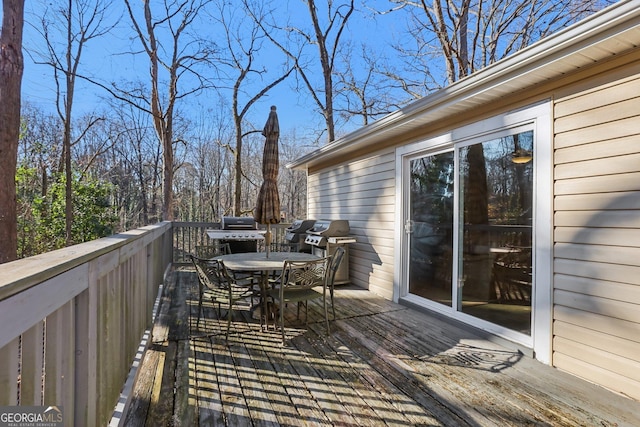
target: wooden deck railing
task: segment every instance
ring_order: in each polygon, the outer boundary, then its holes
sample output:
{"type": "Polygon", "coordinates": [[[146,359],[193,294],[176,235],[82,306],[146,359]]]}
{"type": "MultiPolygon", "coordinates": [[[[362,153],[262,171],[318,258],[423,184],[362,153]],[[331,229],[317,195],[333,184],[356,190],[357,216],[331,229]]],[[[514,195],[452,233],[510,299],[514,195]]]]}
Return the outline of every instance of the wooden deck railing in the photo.
{"type": "MultiPolygon", "coordinates": [[[[173,264],[179,264],[188,263],[187,254],[196,254],[196,246],[205,245],[211,245],[212,243],[206,232],[207,229],[220,229],[221,225],[219,222],[173,222],[173,264]]],[[[283,243],[285,239],[286,228],[291,224],[285,223],[271,225],[272,243],[283,243]]],[[[260,226],[261,230],[266,227],[260,226]]]]}
{"type": "MultiPolygon", "coordinates": [[[[219,223],[162,222],[158,224],[5,264],[0,264],[0,406],[62,406],[65,425],[108,425],[144,333],[151,326],[153,306],[168,266],[187,262],[186,254],[195,252],[195,246],[211,244],[205,230],[220,227],[219,223]]],[[[286,224],[271,226],[275,242],[283,242],[286,224]]]]}
{"type": "Polygon", "coordinates": [[[0,265],[0,406],[62,406],[65,425],[103,426],[108,424],[144,332],[151,326],[153,305],[164,274],[172,259],[172,225],[169,221],[28,258],[0,265]]]}

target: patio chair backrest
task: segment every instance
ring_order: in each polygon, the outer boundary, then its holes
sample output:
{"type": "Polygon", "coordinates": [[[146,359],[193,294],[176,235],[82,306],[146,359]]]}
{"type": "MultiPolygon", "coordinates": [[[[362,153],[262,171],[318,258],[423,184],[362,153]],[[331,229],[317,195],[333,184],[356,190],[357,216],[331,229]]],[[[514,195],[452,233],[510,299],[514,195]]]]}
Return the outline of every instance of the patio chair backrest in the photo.
{"type": "Polygon", "coordinates": [[[214,259],[204,259],[192,255],[191,257],[199,279],[202,285],[210,289],[218,288],[227,289],[233,282],[233,280],[225,266],[223,261],[214,259]]]}
{"type": "Polygon", "coordinates": [[[243,286],[239,286],[235,280],[229,273],[224,264],[223,261],[215,259],[205,259],[190,255],[192,261],[198,276],[199,294],[198,301],[198,313],[196,325],[196,329],[198,329],[202,312],[203,296],[205,292],[210,296],[213,303],[218,305],[218,316],[220,319],[222,304],[227,311],[227,324],[225,338],[228,339],[231,326],[231,321],[233,310],[233,306],[236,302],[253,295],[253,291],[251,287],[243,286]]]}
{"type": "Polygon", "coordinates": [[[329,265],[331,257],[327,257],[311,261],[292,261],[290,260],[284,261],[283,270],[283,278],[282,282],[286,288],[307,289],[319,286],[324,286],[329,269],[329,265]]]}

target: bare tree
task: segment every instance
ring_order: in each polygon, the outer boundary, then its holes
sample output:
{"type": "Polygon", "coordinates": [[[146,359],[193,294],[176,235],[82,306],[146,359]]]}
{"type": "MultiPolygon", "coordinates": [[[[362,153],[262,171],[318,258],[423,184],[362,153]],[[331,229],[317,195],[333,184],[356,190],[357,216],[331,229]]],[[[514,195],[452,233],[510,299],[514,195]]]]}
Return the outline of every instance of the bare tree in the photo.
{"type": "Polygon", "coordinates": [[[0,189],[0,242],[0,264],[16,259],[17,253],[17,222],[15,177],[20,124],[21,88],[23,69],[22,40],[24,17],[24,0],[3,0],[3,18],[0,36],[0,124],[0,189]]]}
{"type": "Polygon", "coordinates": [[[127,103],[114,103],[112,110],[114,111],[113,126],[119,129],[120,133],[118,141],[113,151],[113,160],[111,164],[111,181],[119,186],[121,194],[120,215],[124,230],[128,225],[135,226],[147,225],[157,220],[160,214],[156,210],[160,179],[161,151],[153,130],[149,115],[127,103]]]}
{"type": "Polygon", "coordinates": [[[360,47],[360,55],[353,55],[350,49],[343,52],[344,58],[342,62],[344,67],[335,71],[340,88],[337,95],[344,100],[344,107],[336,107],[335,111],[343,117],[345,122],[354,117],[360,117],[363,126],[368,124],[370,120],[378,118],[398,109],[401,105],[397,100],[396,94],[397,90],[393,85],[393,81],[387,78],[385,74],[380,72],[381,64],[388,62],[380,54],[363,43],[360,47]],[[355,57],[361,61],[358,66],[353,66],[355,57]]]}
{"type": "Polygon", "coordinates": [[[21,112],[21,131],[18,155],[18,167],[32,168],[37,171],[39,179],[38,185],[30,190],[36,189],[41,196],[46,196],[52,172],[59,169],[62,156],[62,142],[63,126],[56,114],[49,113],[31,103],[23,101],[21,112]]]}
{"type": "Polygon", "coordinates": [[[222,217],[232,212],[234,204],[232,190],[233,177],[231,173],[235,163],[232,151],[228,148],[232,145],[235,138],[233,121],[228,113],[229,105],[222,98],[218,104],[208,109],[206,115],[197,120],[198,126],[189,151],[190,155],[189,159],[196,168],[198,173],[197,186],[198,198],[200,206],[200,221],[220,221],[222,217]]]}
{"type": "MultiPolygon", "coordinates": [[[[430,70],[429,75],[440,75],[434,69],[442,70],[446,78],[446,83],[450,84],[539,40],[558,30],[587,16],[612,2],[605,0],[543,0],[539,1],[521,0],[508,1],[494,0],[481,0],[474,2],[470,0],[389,0],[397,5],[395,10],[406,10],[409,14],[409,33],[414,37],[415,43],[412,49],[397,44],[397,50],[414,70],[430,70]]],[[[415,82],[405,81],[406,88],[415,87],[415,82]]],[[[427,92],[434,88],[426,87],[427,92]]],[[[390,73],[398,77],[399,73],[390,73]]]]}
{"type": "MultiPolygon", "coordinates": [[[[282,167],[279,176],[279,181],[282,209],[287,215],[289,220],[301,218],[306,218],[307,196],[307,179],[306,172],[304,171],[282,167]]],[[[281,165],[291,162],[300,157],[304,154],[304,150],[296,142],[295,132],[288,135],[282,135],[281,140],[280,151],[282,159],[281,165]]]]}
{"type": "Polygon", "coordinates": [[[68,0],[67,4],[51,10],[46,10],[38,30],[43,37],[48,51],[39,53],[34,51],[35,63],[49,65],[53,69],[56,88],[56,106],[58,115],[64,129],[63,136],[63,146],[60,170],[64,170],[66,178],[66,204],[65,208],[66,226],[66,240],[68,246],[72,244],[72,229],[73,217],[72,194],[72,148],[92,126],[103,118],[92,117],[86,122],[86,126],[76,136],[72,135],[73,123],[72,115],[76,84],[83,51],[91,40],[106,35],[113,27],[114,23],[108,24],[107,21],[112,3],[108,1],[68,0]]]}
{"type": "Polygon", "coordinates": [[[341,44],[349,19],[355,11],[354,0],[350,0],[339,3],[330,0],[326,2],[326,16],[323,20],[319,15],[315,0],[303,0],[307,5],[312,28],[308,30],[302,27],[292,26],[284,27],[276,22],[268,24],[254,15],[254,20],[258,23],[269,39],[293,61],[297,71],[304,84],[323,116],[326,124],[328,141],[335,140],[334,93],[333,75],[336,68],[336,63],[341,44]],[[305,62],[302,52],[306,47],[317,46],[317,56],[305,62]],[[320,64],[322,80],[321,86],[317,86],[313,77],[314,73],[318,74],[313,65],[320,64]],[[290,48],[283,40],[298,38],[298,44],[295,48],[290,48]],[[271,33],[275,31],[285,36],[281,39],[271,33]]]}
{"type": "Polygon", "coordinates": [[[94,114],[81,115],[79,119],[75,121],[80,128],[88,130],[83,135],[82,139],[77,141],[74,145],[74,154],[75,166],[80,180],[84,180],[87,176],[99,179],[106,177],[105,160],[106,155],[112,151],[119,138],[120,132],[114,130],[104,118],[96,122],[94,114]]]}
{"type": "MultiPolygon", "coordinates": [[[[233,152],[235,160],[234,197],[234,206],[235,216],[243,213],[242,200],[242,185],[243,171],[242,167],[243,149],[243,139],[250,133],[259,132],[253,129],[248,132],[243,131],[243,124],[247,115],[256,102],[263,98],[268,92],[286,79],[294,70],[294,66],[288,66],[285,59],[282,72],[272,72],[266,67],[265,62],[260,63],[260,55],[262,48],[262,42],[265,36],[261,33],[259,22],[263,21],[266,15],[259,2],[253,3],[246,0],[243,3],[247,16],[236,16],[237,8],[225,1],[219,1],[218,6],[218,12],[214,19],[221,27],[226,37],[225,42],[225,56],[219,59],[223,73],[229,76],[232,95],[232,111],[235,130],[235,148],[229,147],[233,152]],[[248,23],[246,17],[255,17],[252,23],[248,23]]],[[[268,112],[264,112],[265,121],[268,112]]],[[[269,62],[273,61],[272,57],[269,62]]]]}
{"type": "Polygon", "coordinates": [[[163,198],[162,215],[165,220],[174,219],[173,204],[173,178],[175,170],[175,141],[174,128],[178,102],[210,85],[200,72],[197,67],[208,63],[213,50],[195,31],[189,32],[196,25],[202,11],[209,2],[208,0],[188,0],[181,2],[170,1],[162,3],[164,8],[158,17],[154,18],[149,0],[143,0],[142,18],[140,17],[131,0],[124,1],[136,35],[149,62],[150,97],[141,91],[129,91],[117,88],[109,89],[112,94],[151,114],[154,128],[163,150],[163,198]]]}

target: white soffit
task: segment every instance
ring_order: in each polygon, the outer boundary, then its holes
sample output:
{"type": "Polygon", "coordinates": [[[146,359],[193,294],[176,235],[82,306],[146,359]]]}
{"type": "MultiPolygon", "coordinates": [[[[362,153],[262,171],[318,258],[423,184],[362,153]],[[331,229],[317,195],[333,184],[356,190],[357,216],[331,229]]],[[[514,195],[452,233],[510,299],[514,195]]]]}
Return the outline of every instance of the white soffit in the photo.
{"type": "Polygon", "coordinates": [[[410,104],[403,108],[328,144],[288,164],[288,168],[304,169],[315,164],[349,153],[448,117],[474,108],[518,91],[559,78],[603,60],[636,49],[640,44],[640,0],[622,0],[582,21],[546,38],[447,87],[410,104]]]}

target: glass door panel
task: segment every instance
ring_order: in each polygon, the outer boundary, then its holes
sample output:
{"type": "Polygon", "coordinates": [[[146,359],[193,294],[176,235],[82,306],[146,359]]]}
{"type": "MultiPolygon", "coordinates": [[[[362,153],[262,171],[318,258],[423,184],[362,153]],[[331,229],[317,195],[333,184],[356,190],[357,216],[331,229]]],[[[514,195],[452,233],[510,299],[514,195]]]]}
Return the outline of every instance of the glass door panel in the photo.
{"type": "Polygon", "coordinates": [[[533,130],[464,147],[459,150],[460,226],[458,252],[459,278],[457,310],[527,335],[531,335],[532,257],[533,166],[533,130]]]}
{"type": "Polygon", "coordinates": [[[454,181],[455,177],[454,162],[454,154],[452,151],[418,158],[410,161],[410,194],[408,218],[405,227],[409,237],[409,293],[414,294],[445,305],[452,306],[452,283],[453,237],[454,181]]]}

